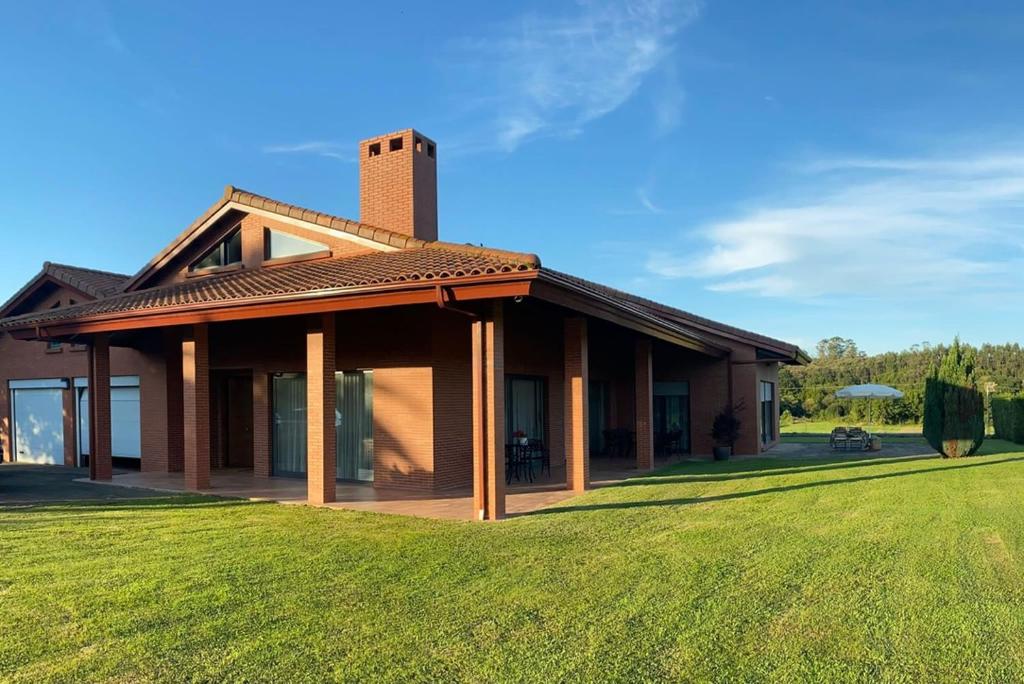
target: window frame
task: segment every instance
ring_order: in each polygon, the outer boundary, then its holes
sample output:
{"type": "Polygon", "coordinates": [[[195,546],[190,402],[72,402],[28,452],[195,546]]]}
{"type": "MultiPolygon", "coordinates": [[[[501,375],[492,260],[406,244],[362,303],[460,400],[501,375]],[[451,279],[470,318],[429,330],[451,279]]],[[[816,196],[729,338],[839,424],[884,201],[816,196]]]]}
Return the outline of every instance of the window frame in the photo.
{"type": "Polygon", "coordinates": [[[333,252],[329,245],[321,242],[285,231],[272,228],[264,225],[263,234],[263,265],[271,266],[321,258],[330,257],[333,252]],[[271,242],[270,238],[272,233],[277,233],[321,248],[309,252],[273,257],[271,253],[271,242]]]}
{"type": "Polygon", "coordinates": [[[191,262],[187,268],[187,274],[192,275],[203,275],[242,267],[243,259],[242,239],[240,226],[236,226],[233,230],[228,231],[218,242],[196,259],[191,262]],[[230,244],[237,236],[238,242],[238,260],[228,262],[230,244]],[[220,263],[207,266],[196,266],[215,253],[218,254],[220,263]]]}

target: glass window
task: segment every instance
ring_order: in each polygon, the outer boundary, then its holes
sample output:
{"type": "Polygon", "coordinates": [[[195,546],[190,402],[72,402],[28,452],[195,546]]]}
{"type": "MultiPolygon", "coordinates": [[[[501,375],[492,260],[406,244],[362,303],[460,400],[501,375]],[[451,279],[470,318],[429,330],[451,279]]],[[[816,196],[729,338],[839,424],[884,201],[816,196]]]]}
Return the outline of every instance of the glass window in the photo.
{"type": "Polygon", "coordinates": [[[775,399],[775,387],[773,382],[762,381],[760,384],[761,390],[760,395],[761,417],[761,438],[764,445],[775,440],[775,422],[776,418],[775,399]]]}
{"type": "Polygon", "coordinates": [[[189,271],[194,271],[240,263],[242,259],[241,240],[240,230],[236,230],[218,243],[189,266],[189,271]]]}
{"type": "Polygon", "coordinates": [[[264,232],[264,259],[272,259],[316,253],[329,250],[328,245],[289,234],[267,228],[264,232]]]}
{"type": "Polygon", "coordinates": [[[653,427],[656,455],[672,455],[690,452],[690,413],[689,390],[687,382],[654,382],[653,427]]]}
{"type": "Polygon", "coordinates": [[[373,372],[368,370],[362,371],[336,372],[336,402],[335,419],[336,441],[336,478],[348,480],[373,481],[374,470],[373,393],[373,372]]]}
{"type": "Polygon", "coordinates": [[[606,434],[609,429],[609,402],[610,394],[608,381],[592,380],[589,383],[588,395],[589,429],[588,435],[589,439],[589,450],[591,455],[604,455],[607,451],[606,434]]]}
{"type": "Polygon", "coordinates": [[[274,375],[272,385],[272,465],[275,474],[302,474],[306,473],[307,419],[307,386],[305,374],[291,373],[274,375]]]}
{"type": "Polygon", "coordinates": [[[546,379],[542,377],[522,376],[506,376],[505,402],[506,420],[506,444],[513,443],[513,437],[519,432],[529,439],[545,440],[546,408],[546,379]]]}

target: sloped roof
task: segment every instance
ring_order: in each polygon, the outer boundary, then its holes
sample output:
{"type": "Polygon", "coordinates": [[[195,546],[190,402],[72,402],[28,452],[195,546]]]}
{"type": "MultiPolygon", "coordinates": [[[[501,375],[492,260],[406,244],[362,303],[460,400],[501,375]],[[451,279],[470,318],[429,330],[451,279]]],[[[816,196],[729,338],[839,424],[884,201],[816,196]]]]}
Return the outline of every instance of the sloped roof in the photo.
{"type": "Polygon", "coordinates": [[[537,255],[439,241],[431,242],[267,198],[229,185],[221,198],[133,277],[47,262],[39,276],[7,303],[15,302],[40,278],[50,277],[90,295],[95,301],[43,312],[35,312],[0,320],[0,329],[24,328],[132,312],[174,310],[183,307],[208,307],[270,300],[343,294],[345,289],[409,282],[442,281],[473,276],[531,271],[590,296],[601,298],[624,310],[694,339],[706,339],[706,334],[729,338],[779,354],[801,364],[809,359],[796,345],[728,325],[572,275],[542,267],[537,255]],[[187,246],[217,214],[229,206],[243,211],[249,207],[343,232],[380,245],[382,251],[292,263],[193,278],[172,285],[142,289],[131,289],[187,246]]]}
{"type": "Polygon", "coordinates": [[[301,220],[377,243],[383,248],[394,249],[407,249],[425,246],[426,241],[398,232],[373,226],[276,200],[228,185],[220,198],[123,285],[123,290],[133,289],[148,275],[157,270],[161,264],[178,253],[195,238],[202,234],[202,228],[225,208],[234,205],[267,211],[286,218],[301,220]]]}
{"type": "Polygon", "coordinates": [[[91,316],[146,310],[172,309],[186,305],[219,304],[277,297],[306,295],[331,292],[350,288],[406,282],[437,281],[472,276],[535,270],[540,268],[539,259],[534,255],[432,241],[418,248],[315,260],[196,278],[172,285],[118,294],[83,304],[13,317],[0,321],[0,329],[44,325],[91,316]]]}
{"type": "Polygon", "coordinates": [[[119,292],[129,277],[127,275],[51,262],[45,262],[39,273],[30,280],[0,307],[0,315],[4,314],[21,302],[34,290],[45,282],[52,282],[69,287],[93,299],[100,299],[119,292]]]}
{"type": "Polygon", "coordinates": [[[129,279],[128,275],[69,265],[50,262],[45,262],[43,271],[69,285],[98,298],[107,297],[120,291],[125,282],[129,279]]]}
{"type": "Polygon", "coordinates": [[[722,323],[670,306],[620,290],[569,274],[549,269],[544,270],[583,289],[632,304],[660,319],[705,331],[728,338],[738,339],[749,344],[766,347],[772,350],[777,350],[789,356],[794,360],[806,362],[810,359],[797,345],[722,323]]]}

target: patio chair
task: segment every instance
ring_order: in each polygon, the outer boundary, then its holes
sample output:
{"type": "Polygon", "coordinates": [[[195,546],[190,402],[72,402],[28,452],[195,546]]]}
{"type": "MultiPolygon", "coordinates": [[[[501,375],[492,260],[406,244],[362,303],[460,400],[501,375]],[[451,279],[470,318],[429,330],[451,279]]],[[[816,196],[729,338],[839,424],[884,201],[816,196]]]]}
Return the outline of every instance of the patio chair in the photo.
{"type": "Polygon", "coordinates": [[[846,427],[837,427],[832,430],[829,439],[829,444],[832,449],[848,449],[849,437],[846,427]]]}
{"type": "Polygon", "coordinates": [[[527,448],[529,449],[529,457],[531,465],[531,477],[532,475],[532,463],[535,462],[539,463],[541,475],[546,470],[550,476],[550,452],[544,445],[543,441],[538,438],[532,438],[528,440],[527,448]]]}
{"type": "Polygon", "coordinates": [[[526,446],[518,444],[506,444],[506,484],[510,484],[513,477],[519,482],[525,474],[529,482],[533,481],[532,465],[530,462],[526,446]]]}
{"type": "Polygon", "coordinates": [[[848,433],[848,448],[862,450],[866,449],[869,443],[869,436],[861,427],[852,427],[848,433]]]}

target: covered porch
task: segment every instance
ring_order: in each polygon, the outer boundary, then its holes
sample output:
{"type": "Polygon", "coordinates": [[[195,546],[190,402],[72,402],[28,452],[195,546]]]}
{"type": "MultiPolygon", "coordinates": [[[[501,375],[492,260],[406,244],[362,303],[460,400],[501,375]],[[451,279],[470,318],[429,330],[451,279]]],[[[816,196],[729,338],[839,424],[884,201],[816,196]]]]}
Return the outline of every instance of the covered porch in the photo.
{"type": "MultiPolygon", "coordinates": [[[[229,468],[211,470],[209,486],[200,492],[209,495],[293,505],[316,505],[328,508],[449,520],[477,520],[472,487],[462,487],[439,491],[376,487],[363,483],[336,481],[333,500],[320,503],[310,502],[306,480],[281,476],[259,477],[248,468],[229,468]]],[[[538,476],[533,483],[515,483],[507,488],[505,499],[505,517],[525,515],[574,497],[576,493],[566,488],[563,476],[557,471],[554,476],[538,476]]],[[[197,491],[187,486],[183,473],[115,470],[109,480],[93,480],[83,478],[78,481],[116,487],[135,488],[179,494],[197,491]]],[[[594,470],[590,484],[591,489],[614,485],[640,474],[631,463],[617,461],[594,470]]],[[[670,462],[659,458],[658,465],[670,462]]]]}
{"type": "Polygon", "coordinates": [[[189,490],[267,500],[453,518],[497,519],[555,503],[604,482],[615,481],[653,469],[658,458],[678,458],[691,453],[691,413],[689,385],[710,367],[722,367],[721,357],[672,345],[630,328],[548,302],[529,299],[495,299],[458,309],[419,306],[197,324],[145,330],[150,346],[161,339],[167,393],[159,414],[146,410],[144,430],[166,429],[166,454],[146,453],[141,472],[114,474],[109,461],[109,352],[111,344],[135,344],[141,332],[96,333],[89,338],[90,384],[98,388],[89,419],[95,454],[92,480],[175,491],[189,490]],[[544,458],[527,472],[508,464],[520,441],[538,447],[544,458]]]}
{"type": "Polygon", "coordinates": [[[706,425],[730,392],[729,351],[634,307],[610,306],[553,275],[552,283],[477,283],[465,289],[415,284],[433,294],[433,301],[358,297],[212,310],[205,304],[169,314],[144,310],[131,320],[111,315],[100,321],[70,321],[20,333],[24,336],[62,338],[87,347],[89,388],[95,388],[89,405],[90,479],[106,483],[114,478],[111,460],[110,356],[112,346],[144,349],[161,382],[143,387],[142,430],[149,437],[138,475],[118,475],[119,481],[194,491],[267,492],[256,497],[321,505],[390,506],[405,512],[451,507],[454,516],[494,520],[582,492],[607,478],[613,480],[655,468],[656,457],[706,452],[706,425]],[[508,470],[521,448],[543,456],[538,475],[508,470]]]}

